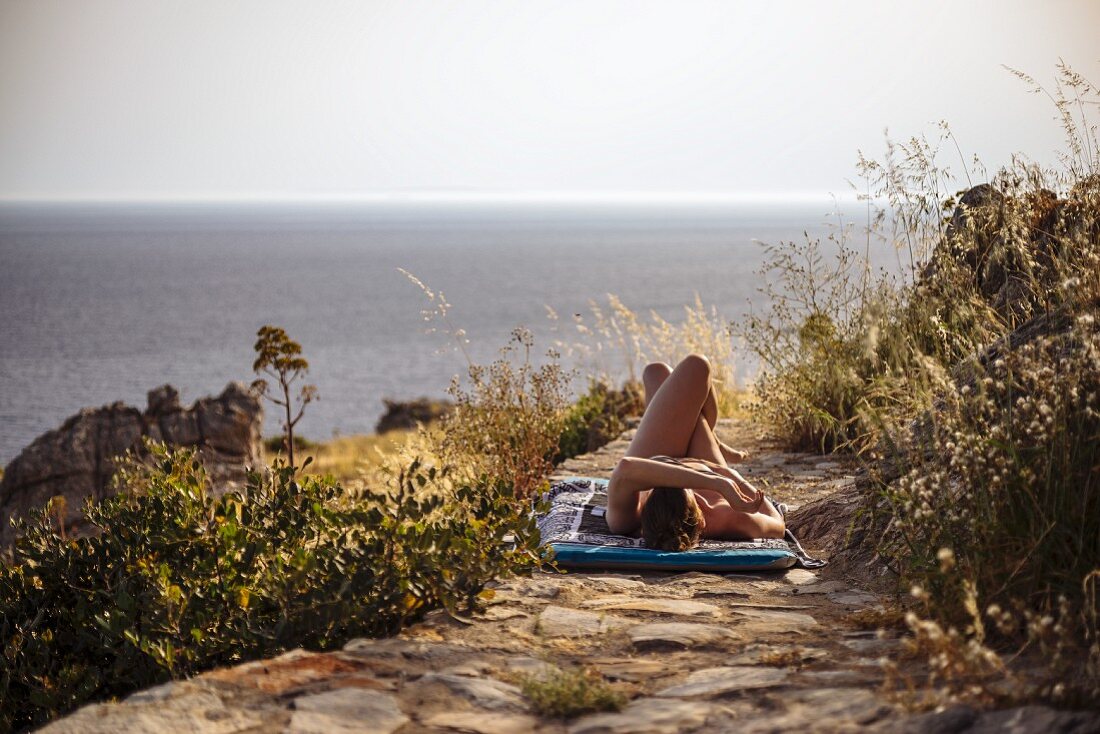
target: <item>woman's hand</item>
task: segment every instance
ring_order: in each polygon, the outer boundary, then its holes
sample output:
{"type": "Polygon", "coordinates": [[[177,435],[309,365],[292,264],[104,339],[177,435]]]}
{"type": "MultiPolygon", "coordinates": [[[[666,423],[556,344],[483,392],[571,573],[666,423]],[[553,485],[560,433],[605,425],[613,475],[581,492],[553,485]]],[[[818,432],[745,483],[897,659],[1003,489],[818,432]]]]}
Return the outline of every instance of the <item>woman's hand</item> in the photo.
{"type": "Polygon", "coordinates": [[[745,479],[740,473],[725,465],[693,457],[674,460],[677,465],[688,467],[703,474],[716,476],[723,481],[721,489],[717,489],[734,508],[748,513],[755,513],[760,511],[764,501],[764,494],[745,479]]]}
{"type": "Polygon", "coordinates": [[[716,468],[716,473],[728,482],[728,489],[721,492],[733,508],[749,513],[756,513],[760,511],[765,498],[763,492],[754,487],[736,472],[727,468],[725,472],[716,468]]]}

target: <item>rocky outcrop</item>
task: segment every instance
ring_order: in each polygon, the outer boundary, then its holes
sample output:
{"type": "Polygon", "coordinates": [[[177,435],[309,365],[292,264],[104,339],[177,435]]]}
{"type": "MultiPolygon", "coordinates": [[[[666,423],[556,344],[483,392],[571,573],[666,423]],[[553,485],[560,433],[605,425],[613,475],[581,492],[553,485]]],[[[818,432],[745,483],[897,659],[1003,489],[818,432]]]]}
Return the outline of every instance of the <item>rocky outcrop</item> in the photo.
{"type": "Polygon", "coordinates": [[[376,432],[380,434],[394,430],[411,430],[416,428],[418,424],[428,424],[440,419],[452,410],[454,404],[445,400],[435,400],[427,398],[420,398],[410,401],[396,401],[388,399],[382,400],[387,410],[378,421],[376,425],[376,432]]]}
{"type": "Polygon", "coordinates": [[[230,383],[219,396],[202,398],[186,409],[180,405],[178,390],[166,384],[148,392],[148,407],[144,412],[120,402],[98,408],[85,408],[64,422],[61,427],[41,435],[7,466],[0,481],[0,517],[4,522],[0,532],[0,543],[7,544],[14,538],[8,519],[21,517],[59,495],[64,498],[65,527],[78,526],[82,519],[82,507],[86,497],[102,498],[111,493],[117,459],[129,449],[139,449],[144,436],[175,446],[197,446],[214,488],[221,491],[244,479],[246,467],[258,464],[263,411],[260,401],[242,383],[230,383]]]}
{"type": "Polygon", "coordinates": [[[1061,286],[1067,275],[1065,261],[1079,258],[1100,240],[1100,205],[1100,175],[1082,179],[1062,198],[1045,188],[1014,196],[1008,195],[988,184],[977,185],[963,193],[946,225],[943,237],[922,274],[920,287],[940,288],[950,292],[955,286],[951,275],[965,274],[988,304],[1010,324],[1017,325],[1041,313],[1050,306],[1050,292],[1061,286]]]}

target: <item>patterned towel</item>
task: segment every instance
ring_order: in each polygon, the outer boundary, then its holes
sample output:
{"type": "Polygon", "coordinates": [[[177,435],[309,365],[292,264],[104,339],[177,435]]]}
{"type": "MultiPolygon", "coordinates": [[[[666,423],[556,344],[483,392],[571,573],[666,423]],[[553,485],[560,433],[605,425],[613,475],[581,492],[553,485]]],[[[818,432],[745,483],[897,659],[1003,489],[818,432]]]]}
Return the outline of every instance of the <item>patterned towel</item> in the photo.
{"type": "MultiPolygon", "coordinates": [[[[542,499],[550,502],[550,510],[537,520],[543,543],[565,543],[632,548],[645,548],[644,539],[612,534],[606,522],[607,499],[606,480],[595,480],[588,478],[573,478],[554,483],[542,499]]],[[[775,539],[760,539],[748,541],[727,541],[704,539],[695,548],[702,550],[759,549],[764,548],[797,552],[787,541],[775,539]]]]}

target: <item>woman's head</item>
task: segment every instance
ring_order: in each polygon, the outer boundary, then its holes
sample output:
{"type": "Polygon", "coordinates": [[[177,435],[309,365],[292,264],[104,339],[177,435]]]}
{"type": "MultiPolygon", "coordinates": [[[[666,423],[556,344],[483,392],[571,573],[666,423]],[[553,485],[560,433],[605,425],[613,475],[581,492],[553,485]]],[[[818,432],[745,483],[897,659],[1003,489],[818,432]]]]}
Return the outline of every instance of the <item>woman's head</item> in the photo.
{"type": "Polygon", "coordinates": [[[692,492],[686,489],[671,487],[657,487],[651,491],[643,506],[641,513],[641,534],[648,548],[670,551],[682,551],[690,549],[697,544],[703,529],[702,514],[692,492]]]}

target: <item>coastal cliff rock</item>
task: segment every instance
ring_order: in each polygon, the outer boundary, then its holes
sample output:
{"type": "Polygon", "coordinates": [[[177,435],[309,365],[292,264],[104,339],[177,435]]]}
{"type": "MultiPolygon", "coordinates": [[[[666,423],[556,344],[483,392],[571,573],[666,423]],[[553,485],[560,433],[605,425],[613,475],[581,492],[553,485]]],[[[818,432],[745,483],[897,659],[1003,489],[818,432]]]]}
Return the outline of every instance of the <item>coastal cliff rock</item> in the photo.
{"type": "Polygon", "coordinates": [[[233,382],[218,397],[204,397],[186,409],[180,405],[178,390],[167,384],[148,392],[148,406],[144,412],[120,402],[98,408],[85,408],[65,421],[61,427],[39,436],[7,466],[0,481],[0,544],[10,543],[15,537],[7,519],[21,517],[57,496],[64,497],[65,526],[80,526],[84,498],[109,496],[117,458],[127,450],[140,448],[144,436],[175,446],[197,446],[214,488],[221,491],[244,479],[246,467],[258,464],[263,410],[260,402],[243,384],[233,382]]]}
{"type": "Polygon", "coordinates": [[[376,424],[376,432],[380,434],[394,430],[411,430],[416,428],[418,424],[428,424],[441,418],[452,410],[453,404],[446,400],[435,400],[427,398],[419,398],[411,401],[398,401],[387,399],[383,400],[386,410],[376,424]]]}

